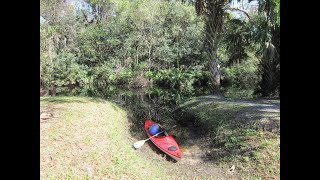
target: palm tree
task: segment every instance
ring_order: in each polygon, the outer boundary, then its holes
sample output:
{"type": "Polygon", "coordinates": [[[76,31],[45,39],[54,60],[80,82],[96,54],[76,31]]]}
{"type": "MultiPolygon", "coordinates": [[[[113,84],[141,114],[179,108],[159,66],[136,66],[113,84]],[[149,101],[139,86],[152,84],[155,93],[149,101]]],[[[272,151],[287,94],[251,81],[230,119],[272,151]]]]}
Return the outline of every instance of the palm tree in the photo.
{"type": "Polygon", "coordinates": [[[257,28],[256,33],[256,41],[261,45],[258,54],[261,58],[261,62],[259,68],[261,75],[261,80],[259,84],[259,88],[257,90],[258,93],[263,96],[280,96],[280,0],[259,0],[259,13],[254,19],[257,28]]]}
{"type": "MultiPolygon", "coordinates": [[[[220,94],[220,74],[218,62],[219,60],[217,53],[219,45],[222,41],[224,25],[224,19],[229,16],[226,10],[235,10],[239,11],[243,13],[250,19],[248,13],[241,9],[235,8],[231,8],[228,6],[233,0],[196,0],[195,5],[196,11],[198,15],[202,15],[205,19],[205,32],[206,36],[204,44],[206,51],[206,55],[208,59],[208,64],[211,74],[212,89],[213,93],[220,94]]],[[[236,0],[239,2],[242,0],[236,0]]]]}
{"type": "MultiPolygon", "coordinates": [[[[279,90],[280,86],[279,80],[280,64],[280,37],[279,33],[280,27],[279,20],[280,22],[279,12],[280,0],[258,0],[259,13],[256,19],[259,22],[252,22],[252,19],[246,11],[236,8],[231,8],[228,6],[233,0],[196,0],[195,5],[197,14],[203,16],[205,19],[205,36],[206,36],[204,44],[206,51],[206,55],[208,59],[208,64],[211,74],[212,87],[213,93],[220,94],[220,72],[218,66],[219,58],[217,54],[218,48],[222,40],[224,27],[224,20],[228,15],[225,10],[236,10],[243,13],[247,16],[249,21],[254,24],[257,23],[256,30],[257,34],[256,39],[261,44],[260,53],[262,58],[262,62],[260,66],[262,74],[261,90],[267,85],[268,92],[264,92],[261,94],[266,95],[272,92],[279,90]],[[262,17],[262,20],[258,19],[262,17]]],[[[244,56],[244,53],[240,53],[236,56],[239,57],[244,56]]],[[[252,0],[248,0],[249,4],[252,0]]],[[[239,3],[241,0],[237,0],[239,3]]]]}
{"type": "Polygon", "coordinates": [[[249,23],[239,19],[231,19],[226,23],[227,27],[226,32],[223,39],[225,45],[226,51],[229,55],[229,59],[226,64],[226,66],[230,66],[241,63],[244,60],[248,57],[248,55],[246,51],[246,48],[250,46],[252,37],[252,25],[249,23]]]}
{"type": "Polygon", "coordinates": [[[195,4],[196,11],[198,15],[202,15],[205,19],[205,26],[206,40],[204,44],[206,51],[206,55],[208,59],[208,64],[211,74],[212,89],[213,93],[220,93],[220,72],[218,66],[218,57],[217,52],[219,44],[221,40],[221,34],[223,26],[223,19],[225,14],[224,7],[230,1],[222,0],[197,0],[195,4]]]}
{"type": "Polygon", "coordinates": [[[224,36],[224,40],[227,45],[227,52],[231,55],[228,63],[233,63],[236,61],[240,61],[246,58],[246,55],[244,49],[249,45],[254,43],[258,45],[257,54],[259,59],[261,59],[259,66],[259,71],[261,79],[258,87],[255,92],[262,96],[280,96],[280,0],[257,0],[258,13],[245,14],[248,18],[249,22],[240,21],[239,19],[235,19],[227,21],[231,25],[232,31],[229,30],[224,36]]]}

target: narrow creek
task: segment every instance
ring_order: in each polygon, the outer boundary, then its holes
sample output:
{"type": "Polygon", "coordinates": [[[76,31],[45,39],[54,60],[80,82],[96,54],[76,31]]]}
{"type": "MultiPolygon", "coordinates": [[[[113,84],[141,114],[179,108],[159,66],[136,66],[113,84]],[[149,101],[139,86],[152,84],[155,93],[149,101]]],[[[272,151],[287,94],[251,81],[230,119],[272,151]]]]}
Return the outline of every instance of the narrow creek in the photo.
{"type": "Polygon", "coordinates": [[[128,111],[128,118],[131,122],[130,130],[131,134],[134,138],[140,139],[147,138],[143,128],[144,122],[147,118],[151,118],[155,122],[159,123],[169,131],[169,133],[174,135],[184,155],[183,162],[198,163],[205,158],[206,153],[202,151],[200,147],[196,144],[200,143],[204,144],[200,136],[196,131],[192,123],[187,120],[178,119],[179,117],[174,114],[180,102],[188,98],[176,92],[165,89],[156,88],[154,89],[132,89],[122,90],[118,89],[113,92],[108,98],[124,108],[128,111]],[[175,124],[177,128],[171,129],[170,127],[174,126],[175,124]]]}
{"type": "MultiPolygon", "coordinates": [[[[146,139],[147,137],[143,127],[146,119],[151,117],[152,120],[160,124],[168,130],[169,134],[173,134],[182,152],[183,157],[180,161],[176,162],[171,159],[154,146],[150,141],[148,142],[149,146],[143,150],[146,153],[155,154],[167,161],[167,163],[172,164],[170,171],[175,174],[180,171],[183,176],[200,177],[225,177],[225,169],[220,168],[211,157],[209,151],[214,151],[213,147],[210,147],[207,140],[198,133],[196,127],[194,127],[192,121],[186,119],[182,119],[176,114],[176,110],[179,106],[179,104],[190,97],[184,96],[176,92],[165,89],[155,88],[157,89],[131,89],[123,90],[118,89],[112,93],[108,99],[114,102],[127,110],[128,118],[130,122],[130,128],[131,136],[137,140],[146,139]],[[172,129],[169,128],[176,125],[176,128],[172,129]]],[[[199,93],[194,96],[208,95],[209,94],[199,93]]]]}

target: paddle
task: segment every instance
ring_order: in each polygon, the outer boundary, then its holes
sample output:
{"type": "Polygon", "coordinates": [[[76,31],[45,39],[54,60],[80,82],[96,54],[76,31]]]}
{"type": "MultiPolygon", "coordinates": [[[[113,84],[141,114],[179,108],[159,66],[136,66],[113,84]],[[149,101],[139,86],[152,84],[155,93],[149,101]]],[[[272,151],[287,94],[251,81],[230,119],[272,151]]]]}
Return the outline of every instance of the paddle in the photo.
{"type": "Polygon", "coordinates": [[[145,140],[141,140],[134,143],[134,147],[137,149],[141,147],[145,144],[145,142],[154,137],[164,132],[166,130],[162,131],[150,137],[145,140]]]}
{"type": "MultiPolygon", "coordinates": [[[[133,146],[137,149],[141,147],[145,144],[145,142],[154,137],[166,131],[167,130],[164,130],[160,132],[144,140],[142,140],[135,142],[133,146]]],[[[172,128],[176,127],[176,125],[172,127],[172,128]]]]}

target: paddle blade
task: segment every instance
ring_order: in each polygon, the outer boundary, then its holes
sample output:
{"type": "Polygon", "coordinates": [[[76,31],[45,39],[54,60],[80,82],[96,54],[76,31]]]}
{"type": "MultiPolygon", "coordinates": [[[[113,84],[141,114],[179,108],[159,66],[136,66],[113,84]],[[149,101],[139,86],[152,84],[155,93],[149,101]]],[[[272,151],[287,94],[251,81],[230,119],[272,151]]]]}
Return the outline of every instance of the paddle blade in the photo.
{"type": "Polygon", "coordinates": [[[135,142],[133,146],[137,149],[143,146],[145,142],[145,140],[143,140],[135,142]]]}

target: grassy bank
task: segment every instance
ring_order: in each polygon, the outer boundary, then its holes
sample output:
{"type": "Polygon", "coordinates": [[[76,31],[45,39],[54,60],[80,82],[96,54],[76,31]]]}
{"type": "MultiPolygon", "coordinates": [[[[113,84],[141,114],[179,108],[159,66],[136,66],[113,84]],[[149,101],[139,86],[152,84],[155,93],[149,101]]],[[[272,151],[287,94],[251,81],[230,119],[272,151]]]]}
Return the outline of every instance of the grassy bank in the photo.
{"type": "Polygon", "coordinates": [[[259,102],[250,102],[232,101],[224,99],[214,98],[209,96],[194,98],[189,100],[180,106],[176,113],[180,121],[179,123],[186,126],[191,123],[196,131],[205,139],[206,145],[202,146],[208,148],[207,156],[211,156],[211,161],[219,164],[221,168],[226,168],[226,166],[235,165],[239,177],[253,179],[267,179],[274,178],[279,179],[280,175],[280,134],[279,130],[280,122],[279,116],[280,112],[274,109],[275,105],[260,104],[259,102]]]}
{"type": "Polygon", "coordinates": [[[280,173],[279,167],[280,163],[279,130],[279,112],[266,105],[267,103],[260,104],[256,102],[252,103],[236,102],[206,97],[193,98],[184,103],[175,113],[178,127],[170,132],[175,135],[179,145],[184,148],[182,161],[174,164],[152,147],[150,142],[146,143],[140,150],[134,150],[132,144],[141,138],[135,140],[130,132],[130,119],[127,112],[119,108],[114,104],[101,99],[80,97],[40,97],[40,113],[47,114],[47,118],[40,120],[40,173],[41,179],[274,179],[279,179],[280,173]],[[193,137],[193,145],[186,143],[192,139],[189,135],[190,128],[198,133],[198,137],[193,137]],[[235,171],[233,175],[228,175],[227,170],[235,164],[235,171]],[[193,155],[195,151],[207,157],[193,155]]]}
{"type": "Polygon", "coordinates": [[[89,98],[75,97],[41,97],[40,111],[50,114],[50,118],[40,121],[41,126],[40,133],[40,171],[41,179],[139,179],[163,179],[167,171],[159,166],[152,166],[155,160],[141,157],[139,153],[132,148],[132,144],[136,141],[128,136],[128,123],[125,112],[113,104],[103,100],[89,98]]]}

